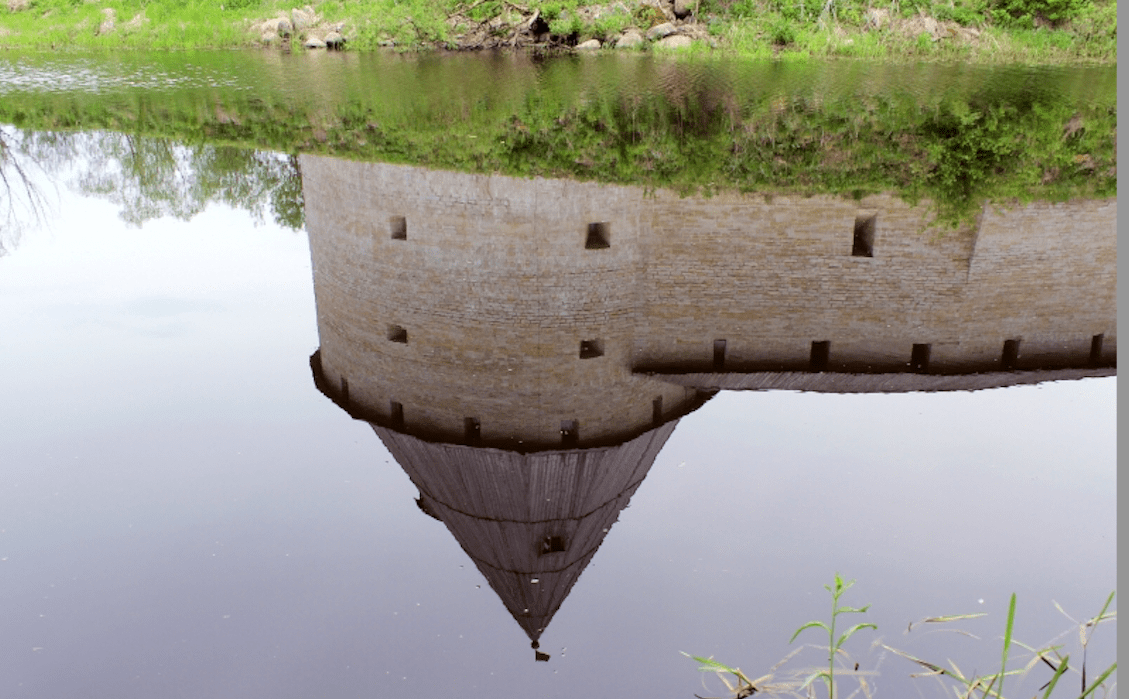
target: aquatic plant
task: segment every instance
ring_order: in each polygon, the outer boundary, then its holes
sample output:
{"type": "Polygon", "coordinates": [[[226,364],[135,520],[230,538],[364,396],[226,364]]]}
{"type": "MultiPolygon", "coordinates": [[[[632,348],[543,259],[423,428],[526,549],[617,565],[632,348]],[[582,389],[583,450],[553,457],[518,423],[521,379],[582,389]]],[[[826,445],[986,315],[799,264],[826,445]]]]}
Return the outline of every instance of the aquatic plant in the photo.
{"type": "MultiPolygon", "coordinates": [[[[832,602],[830,624],[818,620],[806,622],[796,630],[789,643],[793,643],[802,632],[810,628],[821,628],[828,634],[828,664],[826,669],[818,669],[798,679],[794,673],[780,680],[776,680],[775,671],[795,654],[799,649],[776,664],[769,673],[755,680],[751,680],[738,668],[728,666],[713,659],[682,653],[699,662],[699,671],[716,673],[737,699],[742,699],[762,691],[776,692],[785,691],[796,696],[821,678],[828,690],[828,699],[834,699],[836,695],[835,675],[837,657],[842,656],[853,665],[852,673],[858,673],[859,667],[843,649],[843,644],[857,632],[864,629],[878,629],[875,624],[867,622],[856,624],[836,637],[836,629],[840,615],[866,613],[870,605],[854,607],[840,605],[840,597],[853,586],[855,580],[845,580],[837,572],[832,584],[823,586],[831,594],[832,602]],[[735,685],[730,683],[725,674],[731,674],[737,681],[735,685]]],[[[865,691],[865,681],[861,679],[865,691]]]]}
{"type": "MultiPolygon", "coordinates": [[[[943,694],[948,696],[953,688],[958,699],[1004,699],[1005,679],[1023,676],[1038,666],[1047,666],[1052,672],[1052,677],[1039,687],[1033,699],[1045,699],[1067,695],[1081,699],[1095,695],[1102,688],[1107,696],[1116,686],[1114,679],[1117,663],[1113,663],[1091,681],[1087,670],[1087,651],[1094,631],[1100,624],[1116,620],[1116,610],[1109,611],[1116,592],[1111,592],[1097,615],[1078,622],[1055,603],[1056,608],[1075,625],[1054,640],[1077,631],[1082,658],[1079,667],[1071,665],[1070,654],[1061,654],[1064,646],[1052,644],[1038,649],[1013,638],[1018,596],[1011,594],[1005,626],[999,672],[985,675],[963,672],[951,659],[947,667],[879,642],[874,645],[927,669],[927,673],[910,675],[915,678],[934,678],[944,683],[952,681],[957,687],[942,686],[943,694]],[[1014,645],[1033,655],[1024,667],[1008,669],[1014,645]],[[1067,689],[1068,683],[1063,681],[1069,672],[1077,675],[1079,683],[1077,693],[1067,689]]],[[[832,596],[831,625],[818,621],[807,622],[794,633],[790,644],[807,628],[823,628],[829,635],[827,670],[781,672],[780,668],[794,657],[800,649],[796,649],[774,665],[767,674],[753,680],[737,667],[732,667],[714,659],[682,653],[698,662],[700,671],[715,673],[736,699],[743,699],[758,693],[802,697],[805,689],[809,698],[814,697],[814,681],[821,678],[828,689],[828,699],[835,699],[834,675],[852,674],[859,680],[859,691],[869,699],[873,691],[864,678],[877,673],[859,671],[859,664],[853,663],[854,670],[836,669],[836,657],[840,655],[852,661],[842,649],[842,644],[860,629],[877,627],[866,622],[855,625],[836,638],[835,633],[837,617],[842,614],[866,612],[870,607],[854,608],[839,605],[839,598],[855,581],[845,581],[836,573],[834,584],[825,586],[832,596]]],[[[907,634],[916,626],[942,624],[982,617],[984,613],[931,616],[909,624],[907,634]]]]}
{"type": "Polygon", "coordinates": [[[823,679],[828,689],[829,699],[834,699],[835,693],[834,677],[836,656],[841,653],[843,644],[858,631],[868,628],[877,630],[877,625],[865,622],[854,625],[837,638],[835,634],[838,617],[844,614],[859,614],[867,612],[870,604],[859,608],[839,605],[839,598],[854,584],[854,580],[844,581],[837,572],[833,584],[824,586],[832,596],[832,610],[830,626],[819,620],[808,622],[797,629],[789,643],[794,642],[803,631],[809,628],[822,628],[828,633],[828,670],[820,671],[809,676],[801,687],[801,690],[817,679],[823,679]]]}
{"type": "MultiPolygon", "coordinates": [[[[1039,664],[1044,664],[1053,671],[1052,677],[1040,687],[1042,699],[1049,699],[1066,673],[1073,669],[1070,665],[1070,655],[1060,655],[1061,645],[1037,649],[1013,639],[1017,597],[1013,592],[1010,599],[1004,635],[1000,672],[982,676],[973,675],[967,676],[951,661],[947,667],[915,657],[901,650],[882,644],[883,648],[920,665],[930,671],[924,677],[950,678],[961,686],[957,689],[957,697],[974,697],[1003,699],[1004,682],[1007,677],[1023,675],[1039,664]],[[1008,670],[1007,666],[1012,645],[1017,645],[1034,654],[1032,659],[1024,668],[1008,670]]],[[[1115,595],[1112,591],[1097,615],[1081,623],[1074,621],[1078,629],[1083,658],[1079,672],[1080,681],[1078,699],[1083,699],[1093,694],[1108,682],[1116,670],[1116,661],[1107,668],[1091,683],[1087,684],[1087,649],[1094,630],[1099,624],[1116,618],[1116,611],[1108,612],[1115,595]]],[[[947,617],[932,617],[925,619],[923,623],[942,623],[975,617],[983,614],[967,614],[947,617]]],[[[1056,603],[1056,608],[1073,621],[1056,603]]]]}

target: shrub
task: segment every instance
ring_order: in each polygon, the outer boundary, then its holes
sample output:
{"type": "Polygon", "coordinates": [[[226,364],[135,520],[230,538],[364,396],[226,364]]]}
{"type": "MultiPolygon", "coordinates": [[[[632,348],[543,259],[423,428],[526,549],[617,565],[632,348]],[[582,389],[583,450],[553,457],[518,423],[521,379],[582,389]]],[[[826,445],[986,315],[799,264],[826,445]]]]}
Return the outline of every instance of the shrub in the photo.
{"type": "Polygon", "coordinates": [[[796,32],[793,23],[783,19],[778,19],[768,28],[772,44],[779,46],[786,46],[792,44],[796,41],[796,32]]]}
{"type": "Polygon", "coordinates": [[[968,26],[979,24],[984,18],[988,6],[981,0],[970,2],[939,3],[932,6],[931,14],[939,21],[954,21],[963,26],[968,26]]]}
{"type": "Polygon", "coordinates": [[[623,12],[614,12],[602,15],[594,20],[590,29],[594,37],[604,39],[622,32],[625,28],[631,24],[632,20],[631,16],[623,12]]]}
{"type": "Polygon", "coordinates": [[[991,12],[994,20],[999,26],[1024,28],[1034,26],[1036,20],[1041,20],[1057,26],[1077,15],[1088,4],[1083,0],[994,0],[991,12]]]}
{"type": "Polygon", "coordinates": [[[574,12],[572,13],[564,13],[556,19],[549,23],[550,33],[557,36],[570,36],[579,34],[583,29],[583,22],[579,15],[574,12]]]}
{"type": "Polygon", "coordinates": [[[541,16],[546,22],[550,22],[559,18],[562,11],[561,3],[556,2],[549,2],[541,6],[541,16]]]}

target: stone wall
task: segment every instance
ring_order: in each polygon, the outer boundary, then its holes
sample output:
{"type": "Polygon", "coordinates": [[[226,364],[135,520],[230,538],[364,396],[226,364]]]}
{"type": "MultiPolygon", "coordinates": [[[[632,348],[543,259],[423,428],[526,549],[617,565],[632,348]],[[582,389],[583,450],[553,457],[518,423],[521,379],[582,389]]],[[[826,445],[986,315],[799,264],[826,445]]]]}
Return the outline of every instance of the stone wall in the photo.
{"type": "Polygon", "coordinates": [[[631,373],[630,347],[637,311],[642,252],[639,204],[630,190],[564,181],[529,181],[301,156],[318,313],[321,370],[328,382],[346,380],[352,407],[380,420],[392,420],[393,402],[400,404],[405,427],[434,439],[463,441],[468,419],[478,421],[478,439],[482,444],[521,449],[561,447],[563,422],[574,422],[583,445],[614,442],[653,426],[657,400],[664,420],[676,417],[701,403],[696,390],[631,373]],[[607,222],[610,211],[617,214],[611,226],[596,226],[607,247],[586,248],[590,225],[607,222]]]}
{"type": "Polygon", "coordinates": [[[747,371],[808,369],[814,342],[830,342],[828,370],[871,372],[904,370],[910,362],[914,344],[929,345],[928,372],[998,371],[1005,340],[1019,340],[1014,369],[1085,365],[1095,335],[1103,335],[1100,363],[1112,363],[1116,352],[1116,201],[1086,201],[1058,204],[1038,203],[1009,210],[988,209],[976,225],[955,231],[931,227],[928,205],[913,207],[892,196],[872,196],[859,202],[831,197],[778,197],[767,203],[762,198],[727,195],[692,201],[665,193],[654,202],[652,225],[655,241],[642,279],[648,291],[636,335],[636,368],[662,371],[707,370],[712,364],[714,339],[726,339],[726,369],[747,371]],[[874,217],[872,256],[851,255],[855,222],[874,217]]]}
{"type": "Polygon", "coordinates": [[[379,420],[402,420],[405,428],[440,439],[470,439],[513,448],[559,448],[563,423],[576,421],[581,445],[612,441],[654,426],[657,407],[663,420],[683,414],[702,401],[693,387],[661,379],[668,373],[805,371],[952,373],[1113,365],[1116,353],[1116,200],[1045,203],[984,211],[977,223],[959,231],[931,227],[928,203],[913,206],[886,194],[855,201],[830,196],[794,197],[724,194],[702,199],[594,183],[463,174],[303,155],[301,159],[317,301],[322,374],[357,408],[379,420]]]}

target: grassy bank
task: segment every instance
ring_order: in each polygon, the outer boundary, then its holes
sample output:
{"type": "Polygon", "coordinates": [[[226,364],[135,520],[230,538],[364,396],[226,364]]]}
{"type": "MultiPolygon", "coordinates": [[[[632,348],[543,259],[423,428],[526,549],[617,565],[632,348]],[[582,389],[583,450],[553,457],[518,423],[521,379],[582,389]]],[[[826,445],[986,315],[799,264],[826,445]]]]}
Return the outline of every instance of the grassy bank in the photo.
{"type": "MultiPolygon", "coordinates": [[[[594,38],[609,48],[634,29],[643,35],[656,26],[671,23],[675,34],[692,39],[689,51],[710,51],[753,57],[805,56],[1037,64],[1116,63],[1116,2],[1112,0],[899,0],[877,4],[856,0],[614,0],[324,0],[307,6],[314,14],[309,20],[295,21],[296,1],[270,0],[6,0],[7,10],[0,6],[0,47],[8,49],[171,49],[244,47],[269,45],[299,47],[309,38],[323,38],[328,31],[340,30],[352,50],[445,48],[458,49],[523,46],[549,50],[567,49],[594,38]],[[272,22],[282,17],[291,23],[289,35],[272,22]]],[[[660,44],[645,38],[636,50],[662,50],[660,44]]]]}

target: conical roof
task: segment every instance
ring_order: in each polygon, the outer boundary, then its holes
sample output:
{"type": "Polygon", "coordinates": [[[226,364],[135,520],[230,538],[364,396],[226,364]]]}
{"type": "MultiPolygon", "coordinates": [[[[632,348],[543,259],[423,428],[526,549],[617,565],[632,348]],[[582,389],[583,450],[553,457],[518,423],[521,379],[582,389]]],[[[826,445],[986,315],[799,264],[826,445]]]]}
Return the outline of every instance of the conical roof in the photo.
{"type": "Polygon", "coordinates": [[[423,507],[446,525],[532,642],[539,639],[636,490],[677,424],[675,419],[617,446],[528,453],[427,441],[374,424],[373,429],[419,490],[423,507]]]}

